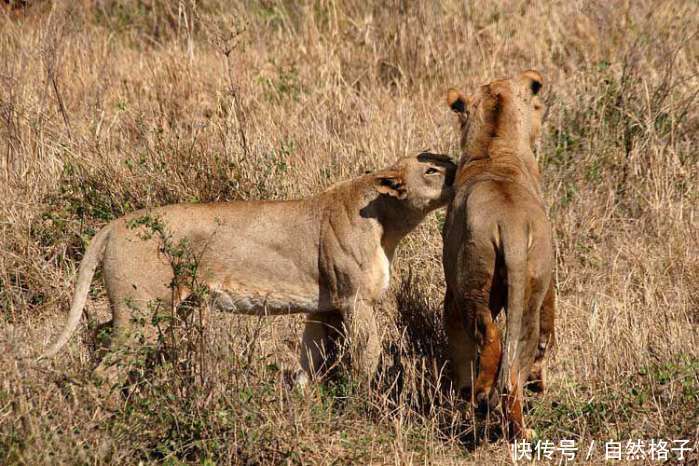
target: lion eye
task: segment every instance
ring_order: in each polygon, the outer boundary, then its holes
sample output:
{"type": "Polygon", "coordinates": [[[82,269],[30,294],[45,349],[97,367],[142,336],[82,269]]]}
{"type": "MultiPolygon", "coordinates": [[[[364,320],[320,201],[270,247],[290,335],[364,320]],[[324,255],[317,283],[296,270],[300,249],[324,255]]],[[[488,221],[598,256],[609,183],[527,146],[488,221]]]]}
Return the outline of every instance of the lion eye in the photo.
{"type": "Polygon", "coordinates": [[[429,175],[439,173],[439,170],[435,168],[431,167],[425,171],[426,176],[427,175],[429,175]]]}

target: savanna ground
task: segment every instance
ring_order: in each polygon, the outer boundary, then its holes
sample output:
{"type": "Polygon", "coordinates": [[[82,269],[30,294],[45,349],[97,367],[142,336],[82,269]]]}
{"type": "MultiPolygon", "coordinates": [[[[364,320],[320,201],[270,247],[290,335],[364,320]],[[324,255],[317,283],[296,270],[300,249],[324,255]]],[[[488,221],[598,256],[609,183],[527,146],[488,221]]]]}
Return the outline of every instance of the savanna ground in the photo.
{"type": "Polygon", "coordinates": [[[370,391],[358,387],[342,368],[330,382],[299,392],[285,384],[284,367],[297,345],[300,321],[297,317],[265,319],[214,315],[204,332],[199,327],[200,308],[185,314],[157,349],[163,358],[115,408],[94,395],[89,379],[96,345],[93,329],[110,317],[98,274],[83,325],[56,360],[40,365],[16,356],[38,354],[64,325],[78,263],[91,236],[106,222],[134,209],[170,203],[241,199],[283,199],[303,196],[425,148],[458,156],[455,120],[444,104],[445,89],[454,85],[467,90],[487,80],[535,67],[546,77],[547,117],[537,152],[556,240],[559,315],[547,394],[530,398],[529,422],[542,440],[576,440],[583,457],[594,440],[593,463],[602,461],[605,440],[688,439],[697,459],[699,278],[698,178],[699,4],[692,1],[419,2],[415,1],[243,1],[85,0],[81,2],[36,1],[0,8],[0,271],[0,464],[179,462],[212,463],[510,463],[506,441],[474,443],[473,415],[449,393],[440,317],[443,293],[440,226],[445,214],[439,211],[402,243],[395,261],[391,289],[380,308],[385,350],[380,374],[370,391]]]}

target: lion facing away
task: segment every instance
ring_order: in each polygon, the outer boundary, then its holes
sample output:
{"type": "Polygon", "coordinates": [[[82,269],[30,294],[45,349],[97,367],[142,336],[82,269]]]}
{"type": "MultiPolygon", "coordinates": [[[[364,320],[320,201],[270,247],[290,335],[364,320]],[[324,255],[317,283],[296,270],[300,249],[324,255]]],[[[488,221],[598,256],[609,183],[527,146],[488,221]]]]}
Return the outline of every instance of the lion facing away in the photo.
{"type": "Polygon", "coordinates": [[[469,98],[454,89],[449,90],[446,100],[460,121],[462,154],[454,186],[455,196],[449,207],[443,232],[444,242],[443,262],[447,284],[445,303],[445,323],[456,388],[467,393],[481,411],[497,403],[499,393],[505,396],[504,405],[510,436],[530,437],[531,432],[525,428],[522,411],[523,387],[529,378],[538,392],[544,388],[543,358],[554,335],[555,294],[552,273],[554,265],[551,229],[540,190],[540,176],[532,147],[540,131],[543,109],[539,94],[543,84],[543,77],[537,71],[526,71],[513,78],[493,81],[481,87],[469,98]],[[503,307],[506,313],[506,331],[503,350],[501,333],[494,321],[503,307]]]}

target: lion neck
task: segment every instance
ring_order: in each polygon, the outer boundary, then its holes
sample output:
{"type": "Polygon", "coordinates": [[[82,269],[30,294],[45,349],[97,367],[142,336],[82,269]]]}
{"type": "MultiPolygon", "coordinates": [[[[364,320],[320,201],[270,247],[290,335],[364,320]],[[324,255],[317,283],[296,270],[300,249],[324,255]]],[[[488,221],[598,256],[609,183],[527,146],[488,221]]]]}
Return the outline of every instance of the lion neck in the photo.
{"type": "Polygon", "coordinates": [[[400,241],[423,221],[428,212],[422,209],[416,209],[410,208],[405,200],[400,200],[386,196],[379,196],[376,201],[377,213],[377,219],[381,225],[382,231],[381,243],[384,249],[390,257],[400,241]]]}
{"type": "MultiPolygon", "coordinates": [[[[356,219],[358,212],[359,218],[374,224],[380,231],[380,236],[377,237],[388,258],[392,258],[394,252],[399,242],[409,233],[416,228],[429,212],[409,208],[406,202],[377,192],[374,185],[373,177],[368,176],[332,186],[336,194],[330,201],[334,209],[341,208],[345,212],[340,216],[346,219],[356,219]]],[[[358,220],[351,220],[352,224],[358,220]]]]}

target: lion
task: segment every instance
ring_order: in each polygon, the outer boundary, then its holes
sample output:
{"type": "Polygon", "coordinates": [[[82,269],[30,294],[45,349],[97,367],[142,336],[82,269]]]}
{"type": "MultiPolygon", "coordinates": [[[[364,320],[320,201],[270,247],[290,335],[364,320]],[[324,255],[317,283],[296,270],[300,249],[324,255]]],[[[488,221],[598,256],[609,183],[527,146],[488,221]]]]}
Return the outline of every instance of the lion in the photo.
{"type": "Polygon", "coordinates": [[[534,433],[525,427],[522,411],[523,386],[529,380],[534,391],[542,391],[545,387],[544,355],[554,338],[555,293],[552,275],[554,264],[551,229],[540,189],[540,174],[532,149],[541,128],[544,107],[539,94],[544,82],[539,72],[529,70],[509,79],[497,80],[483,86],[469,99],[456,89],[448,90],[447,103],[457,115],[460,125],[462,154],[454,184],[454,197],[447,209],[447,216],[443,231],[443,262],[447,287],[445,299],[444,318],[455,387],[461,393],[466,393],[480,412],[496,406],[499,392],[505,396],[504,408],[510,437],[530,437],[534,433]],[[494,321],[503,307],[506,313],[506,331],[503,350],[501,333],[494,321]]]}
{"type": "MultiPolygon", "coordinates": [[[[67,323],[57,340],[40,358],[53,357],[67,342],[78,326],[96,268],[100,263],[113,316],[112,345],[141,345],[144,337],[130,327],[135,314],[144,315],[154,306],[167,308],[185,300],[192,291],[185,286],[173,286],[176,277],[163,245],[163,237],[169,245],[186,245],[196,263],[197,281],[208,289],[208,301],[214,310],[255,315],[308,314],[302,340],[301,364],[303,377],[315,377],[324,365],[327,348],[337,343],[338,332],[348,337],[353,372],[370,379],[378,366],[381,346],[372,307],[389,286],[391,260],[399,241],[421,223],[428,213],[448,203],[456,166],[448,156],[424,152],[416,156],[404,157],[388,168],[333,185],[323,192],[307,199],[283,201],[241,201],[218,203],[178,204],[138,211],[113,221],[100,230],[92,240],[81,262],[67,323]]],[[[114,374],[108,366],[117,364],[106,356],[95,370],[114,383],[114,374]]]]}

